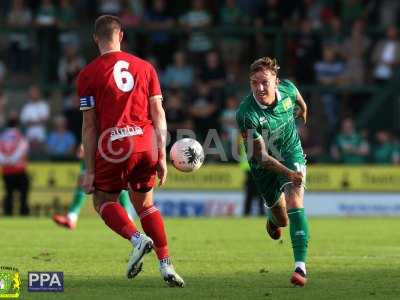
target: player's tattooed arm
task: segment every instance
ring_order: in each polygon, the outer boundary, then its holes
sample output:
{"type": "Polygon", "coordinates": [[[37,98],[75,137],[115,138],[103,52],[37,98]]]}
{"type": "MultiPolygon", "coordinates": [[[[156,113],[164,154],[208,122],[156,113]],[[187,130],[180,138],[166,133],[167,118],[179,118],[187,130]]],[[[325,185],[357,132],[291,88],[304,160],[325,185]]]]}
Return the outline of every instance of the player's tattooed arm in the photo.
{"type": "Polygon", "coordinates": [[[158,166],[157,170],[158,176],[160,180],[160,185],[163,185],[165,183],[167,175],[166,154],[167,125],[166,120],[165,113],[164,109],[162,105],[162,98],[158,99],[154,99],[150,100],[150,113],[153,124],[155,130],[157,143],[158,153],[158,166]]]}
{"type": "Polygon", "coordinates": [[[298,113],[297,117],[303,120],[304,124],[306,123],[307,119],[307,106],[302,96],[299,91],[297,91],[296,100],[298,105],[300,109],[298,113]]]}
{"type": "Polygon", "coordinates": [[[87,170],[82,186],[86,193],[90,193],[94,191],[93,183],[94,179],[95,163],[95,157],[96,153],[98,136],[95,109],[83,111],[82,137],[83,146],[84,150],[84,159],[86,164],[87,170]]]}
{"type": "Polygon", "coordinates": [[[302,184],[303,176],[302,172],[296,172],[291,170],[285,166],[272,156],[268,154],[267,148],[265,143],[262,137],[253,140],[253,153],[254,157],[258,162],[260,164],[267,170],[273,172],[286,176],[294,185],[299,186],[302,184]]]}

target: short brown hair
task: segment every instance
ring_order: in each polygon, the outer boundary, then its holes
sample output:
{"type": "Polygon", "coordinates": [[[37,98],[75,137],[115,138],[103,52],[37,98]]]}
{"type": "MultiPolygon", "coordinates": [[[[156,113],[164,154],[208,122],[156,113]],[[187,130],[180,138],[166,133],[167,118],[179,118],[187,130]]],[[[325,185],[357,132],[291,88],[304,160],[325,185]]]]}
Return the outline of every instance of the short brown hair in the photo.
{"type": "Polygon", "coordinates": [[[102,15],[96,19],[94,27],[94,33],[96,37],[100,39],[111,40],[114,32],[116,30],[120,31],[122,29],[122,25],[120,20],[118,17],[111,15],[102,15]]]}
{"type": "Polygon", "coordinates": [[[263,70],[268,70],[278,75],[278,71],[280,68],[275,58],[266,57],[262,57],[254,61],[250,66],[250,76],[251,76],[257,72],[263,70]]]}

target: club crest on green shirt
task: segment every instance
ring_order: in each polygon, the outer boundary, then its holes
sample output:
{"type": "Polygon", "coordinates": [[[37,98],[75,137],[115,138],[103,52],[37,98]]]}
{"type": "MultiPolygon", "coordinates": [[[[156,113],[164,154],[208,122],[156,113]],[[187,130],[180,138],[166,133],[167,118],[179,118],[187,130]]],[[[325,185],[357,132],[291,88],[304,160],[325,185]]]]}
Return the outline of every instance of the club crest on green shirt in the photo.
{"type": "Polygon", "coordinates": [[[286,111],[292,107],[292,100],[291,102],[290,97],[289,99],[288,97],[284,99],[283,102],[283,106],[285,111],[286,111]]]}

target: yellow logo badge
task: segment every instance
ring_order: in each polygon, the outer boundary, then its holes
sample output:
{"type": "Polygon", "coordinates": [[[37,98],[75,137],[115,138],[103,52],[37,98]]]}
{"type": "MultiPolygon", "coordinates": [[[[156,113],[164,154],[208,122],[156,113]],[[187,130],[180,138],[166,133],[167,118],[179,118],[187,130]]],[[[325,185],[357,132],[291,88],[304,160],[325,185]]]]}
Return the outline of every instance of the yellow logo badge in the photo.
{"type": "Polygon", "coordinates": [[[292,106],[292,103],[290,99],[291,98],[285,98],[283,101],[283,106],[286,112],[289,108],[293,107],[292,106]]]}
{"type": "Polygon", "coordinates": [[[18,298],[20,294],[21,284],[21,278],[18,269],[11,267],[2,267],[4,266],[0,267],[0,298],[18,298]]]}

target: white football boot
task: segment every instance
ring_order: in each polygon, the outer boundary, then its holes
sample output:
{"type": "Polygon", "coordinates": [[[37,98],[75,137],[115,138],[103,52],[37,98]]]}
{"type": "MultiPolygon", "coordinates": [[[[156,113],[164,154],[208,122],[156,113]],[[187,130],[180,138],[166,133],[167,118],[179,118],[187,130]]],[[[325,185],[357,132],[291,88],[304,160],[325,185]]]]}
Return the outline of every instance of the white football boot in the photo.
{"type": "Polygon", "coordinates": [[[153,248],[153,242],[151,238],[143,234],[140,235],[140,240],[134,248],[129,259],[127,268],[126,275],[129,279],[131,279],[138,275],[142,269],[143,262],[142,261],[144,255],[148,253],[150,253],[153,248]]]}
{"type": "Polygon", "coordinates": [[[169,287],[184,287],[185,284],[183,279],[177,274],[172,264],[170,263],[168,264],[162,264],[160,267],[160,272],[162,277],[169,287]]]}

